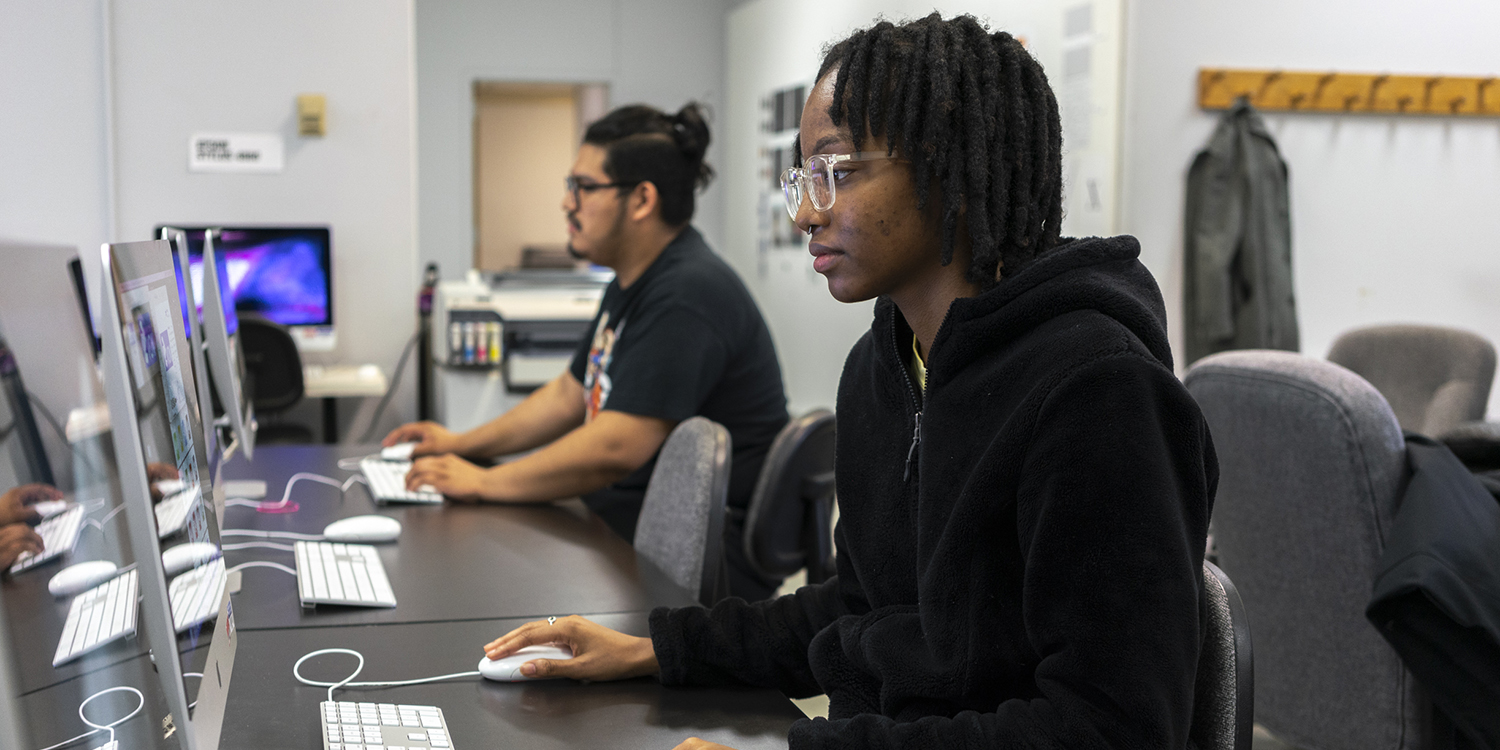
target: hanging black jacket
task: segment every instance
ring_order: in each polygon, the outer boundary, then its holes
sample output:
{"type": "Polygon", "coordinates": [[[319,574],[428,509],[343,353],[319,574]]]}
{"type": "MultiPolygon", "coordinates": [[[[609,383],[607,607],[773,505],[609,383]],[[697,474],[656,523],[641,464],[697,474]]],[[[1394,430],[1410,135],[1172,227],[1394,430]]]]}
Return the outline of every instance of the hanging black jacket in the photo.
{"type": "Polygon", "coordinates": [[[713,608],[657,609],[650,618],[652,638],[665,684],[750,684],[776,688],[794,697],[828,693],[830,718],[798,721],[790,733],[791,748],[1002,747],[1185,748],[1203,617],[1201,563],[1217,468],[1206,423],[1172,370],[1162,299],[1132,237],[1068,241],[983,295],[954,301],[931,349],[924,395],[910,379],[904,363],[911,332],[888,300],[877,303],[874,324],[850,352],[839,387],[837,453],[837,578],[755,606],[733,598],[713,608]]]}

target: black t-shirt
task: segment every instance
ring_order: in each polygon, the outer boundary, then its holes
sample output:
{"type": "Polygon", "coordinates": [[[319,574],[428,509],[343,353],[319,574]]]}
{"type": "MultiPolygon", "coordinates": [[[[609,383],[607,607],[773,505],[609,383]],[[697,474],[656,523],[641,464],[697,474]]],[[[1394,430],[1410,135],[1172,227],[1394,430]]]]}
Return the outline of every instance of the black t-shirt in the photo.
{"type": "MultiPolygon", "coordinates": [[[[581,345],[571,364],[571,372],[585,387],[589,420],[602,409],[675,421],[701,415],[725,426],[732,437],[732,457],[725,544],[740,545],[743,517],[769,445],[788,420],[780,368],[768,328],[748,290],[734,271],[707,246],[698,230],[688,226],[672,241],[639,279],[623,291],[615,281],[608,286],[591,327],[592,337],[581,345]]],[[[632,540],[644,494],[656,457],[613,486],[583,497],[585,503],[627,540],[632,540]]],[[[743,556],[726,549],[733,561],[743,556]]]]}

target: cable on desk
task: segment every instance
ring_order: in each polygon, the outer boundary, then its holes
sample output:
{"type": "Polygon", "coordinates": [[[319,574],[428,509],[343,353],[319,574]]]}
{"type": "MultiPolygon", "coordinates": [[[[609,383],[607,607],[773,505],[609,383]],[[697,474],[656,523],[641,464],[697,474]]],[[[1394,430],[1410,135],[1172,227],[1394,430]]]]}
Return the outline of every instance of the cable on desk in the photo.
{"type": "Polygon", "coordinates": [[[242,543],[221,544],[221,550],[238,550],[252,548],[267,548],[285,551],[295,551],[295,547],[291,545],[283,544],[272,542],[242,542],[242,543]]]}
{"type": "Polygon", "coordinates": [[[481,672],[471,671],[438,676],[399,681],[365,682],[352,682],[364,668],[365,660],[361,652],[342,648],[329,648],[312,651],[298,659],[293,668],[294,677],[303,684],[316,687],[328,687],[327,700],[331,703],[334,690],[345,687],[390,687],[420,684],[468,677],[479,676],[481,672]],[[300,666],[307,660],[316,656],[335,653],[348,654],[356,657],[359,662],[354,672],[340,682],[323,682],[310,680],[300,675],[300,666]]]}
{"type": "Polygon", "coordinates": [[[144,695],[134,687],[126,686],[115,686],[95,693],[84,699],[78,708],[78,715],[85,725],[92,727],[90,731],[41,750],[55,750],[72,744],[102,731],[109,731],[111,744],[115,741],[114,727],[125,722],[139,714],[144,706],[144,695]],[[138,705],[127,715],[108,724],[102,725],[90,721],[84,713],[84,709],[90,702],[103,695],[121,691],[134,693],[139,701],[138,705]]]}
{"type": "Polygon", "coordinates": [[[281,531],[269,531],[246,529],[225,529],[220,532],[221,537],[250,537],[268,539],[288,539],[308,541],[323,541],[324,537],[320,535],[281,531]]]}
{"type": "Polygon", "coordinates": [[[298,571],[282,564],[268,561],[251,561],[236,565],[225,570],[226,575],[248,568],[257,567],[265,567],[277,569],[295,576],[298,571]]]}
{"type": "Polygon", "coordinates": [[[91,526],[103,532],[103,525],[111,520],[124,510],[125,506],[123,504],[107,514],[101,519],[86,519],[83,524],[91,526]]]}
{"type": "Polygon", "coordinates": [[[290,501],[290,495],[293,487],[298,481],[307,480],[322,483],[338,488],[342,496],[356,480],[363,481],[363,477],[352,477],[342,483],[336,479],[309,472],[299,472],[291,476],[285,486],[282,499],[278,502],[271,502],[252,500],[245,498],[231,498],[225,501],[226,506],[243,506],[256,508],[259,512],[272,513],[286,513],[295,512],[300,508],[299,504],[290,501]]]}

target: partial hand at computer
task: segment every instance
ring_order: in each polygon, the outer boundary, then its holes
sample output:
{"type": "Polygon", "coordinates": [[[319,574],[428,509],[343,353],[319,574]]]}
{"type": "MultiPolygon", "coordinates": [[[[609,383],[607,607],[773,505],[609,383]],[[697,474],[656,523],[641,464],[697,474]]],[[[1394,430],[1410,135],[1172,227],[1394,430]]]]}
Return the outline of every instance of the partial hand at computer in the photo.
{"type": "Polygon", "coordinates": [[[382,447],[389,447],[399,443],[412,442],[418,443],[413,448],[412,457],[462,452],[458,435],[437,423],[428,421],[400,425],[389,433],[382,441],[382,447]]]}
{"type": "Polygon", "coordinates": [[[16,523],[31,522],[39,518],[40,514],[31,506],[38,502],[57,500],[63,498],[63,493],[50,485],[39,483],[32,483],[13,488],[0,495],[0,526],[16,523]]]}
{"type": "Polygon", "coordinates": [[[43,542],[41,538],[32,527],[24,523],[14,523],[0,527],[0,570],[8,568],[23,551],[29,551],[35,554],[40,554],[43,549],[43,542]]]}
{"type": "Polygon", "coordinates": [[[486,656],[491,659],[504,658],[527,646],[551,644],[567,645],[575,655],[572,659],[560,660],[539,659],[528,662],[520,668],[527,677],[562,677],[583,680],[613,680],[655,675],[660,671],[650,639],[626,635],[575,615],[557,619],[550,623],[545,620],[528,623],[485,645],[486,656]]]}
{"type": "Polygon", "coordinates": [[[484,499],[485,475],[487,470],[451,453],[437,456],[427,456],[414,460],[406,478],[406,489],[415,491],[424,485],[429,485],[448,499],[461,502],[477,502],[484,499]]]}
{"type": "Polygon", "coordinates": [[[165,494],[157,487],[156,483],[163,480],[180,478],[179,471],[172,465],[160,462],[149,462],[146,467],[148,479],[150,486],[150,491],[153,502],[162,500],[165,494]]]}

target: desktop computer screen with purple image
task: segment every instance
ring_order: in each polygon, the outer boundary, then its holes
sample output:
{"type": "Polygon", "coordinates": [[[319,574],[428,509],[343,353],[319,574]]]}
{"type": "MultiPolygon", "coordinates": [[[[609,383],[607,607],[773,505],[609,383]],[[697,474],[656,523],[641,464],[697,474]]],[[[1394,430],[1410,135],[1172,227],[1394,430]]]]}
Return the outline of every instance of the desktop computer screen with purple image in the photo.
{"type": "MultiPolygon", "coordinates": [[[[224,226],[215,249],[221,286],[231,291],[224,304],[230,335],[238,328],[235,313],[253,312],[284,326],[332,326],[331,235],[327,227],[242,227],[224,226]]],[[[203,240],[204,226],[182,227],[188,239],[194,288],[201,289],[203,240]]],[[[201,314],[202,298],[194,300],[201,314]]]]}

